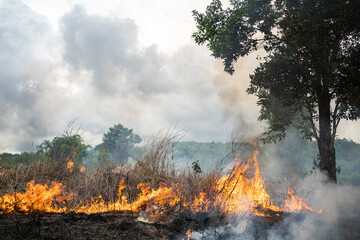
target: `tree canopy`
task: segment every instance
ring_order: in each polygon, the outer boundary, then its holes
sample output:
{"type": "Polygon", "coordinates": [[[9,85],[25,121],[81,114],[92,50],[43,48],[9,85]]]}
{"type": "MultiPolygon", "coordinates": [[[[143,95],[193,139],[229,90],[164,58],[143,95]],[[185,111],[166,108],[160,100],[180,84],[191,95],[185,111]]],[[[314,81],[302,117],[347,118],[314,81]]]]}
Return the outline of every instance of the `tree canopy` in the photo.
{"type": "Polygon", "coordinates": [[[193,37],[198,44],[205,44],[211,50],[214,57],[222,59],[226,69],[231,75],[234,71],[234,63],[240,58],[260,49],[264,49],[268,53],[250,77],[250,85],[246,92],[258,96],[258,103],[261,107],[260,120],[266,120],[269,124],[269,129],[263,141],[273,141],[284,138],[286,129],[290,126],[294,126],[301,130],[305,137],[312,137],[317,140],[319,151],[320,169],[326,173],[332,181],[336,181],[336,170],[334,140],[340,119],[357,120],[360,114],[360,0],[249,0],[230,0],[230,7],[224,10],[220,0],[214,0],[207,8],[205,13],[193,12],[198,31],[194,33],[193,37]]]}
{"type": "Polygon", "coordinates": [[[72,134],[64,133],[63,135],[55,137],[50,141],[45,139],[37,148],[37,153],[44,153],[50,161],[53,161],[60,164],[66,164],[70,160],[74,161],[75,163],[80,164],[87,153],[87,151],[90,146],[84,144],[83,138],[78,134],[72,134]]]}
{"type": "Polygon", "coordinates": [[[108,156],[111,160],[120,161],[120,162],[128,159],[130,149],[136,144],[141,142],[141,139],[139,135],[133,133],[133,129],[129,129],[125,127],[121,124],[117,124],[110,128],[109,128],[108,132],[103,134],[102,143],[97,148],[105,150],[108,156]]]}

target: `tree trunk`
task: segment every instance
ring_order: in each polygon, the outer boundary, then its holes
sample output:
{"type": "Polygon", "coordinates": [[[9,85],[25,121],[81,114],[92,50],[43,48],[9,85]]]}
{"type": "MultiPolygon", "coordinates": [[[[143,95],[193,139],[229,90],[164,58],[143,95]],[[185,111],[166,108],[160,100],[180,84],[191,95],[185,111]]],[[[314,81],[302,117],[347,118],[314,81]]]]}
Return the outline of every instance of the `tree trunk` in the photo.
{"type": "Polygon", "coordinates": [[[330,182],[337,183],[336,173],[335,150],[334,146],[334,142],[331,137],[332,136],[331,121],[330,98],[328,93],[324,95],[319,97],[319,133],[318,144],[320,160],[320,170],[325,173],[328,177],[330,182]]]}

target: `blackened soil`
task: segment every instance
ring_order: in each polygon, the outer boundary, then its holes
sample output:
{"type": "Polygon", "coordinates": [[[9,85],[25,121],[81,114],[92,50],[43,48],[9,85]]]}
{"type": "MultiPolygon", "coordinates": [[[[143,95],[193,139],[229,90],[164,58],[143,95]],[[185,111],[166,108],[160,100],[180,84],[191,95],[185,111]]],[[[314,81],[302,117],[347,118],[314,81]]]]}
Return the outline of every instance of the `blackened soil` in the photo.
{"type": "Polygon", "coordinates": [[[164,224],[148,223],[137,220],[137,216],[127,213],[109,213],[88,215],[82,214],[42,214],[22,215],[0,215],[0,239],[71,239],[122,239],[126,240],[133,239],[139,239],[144,240],[151,239],[179,239],[184,236],[184,231],[194,226],[193,222],[182,223],[176,222],[164,224]]]}

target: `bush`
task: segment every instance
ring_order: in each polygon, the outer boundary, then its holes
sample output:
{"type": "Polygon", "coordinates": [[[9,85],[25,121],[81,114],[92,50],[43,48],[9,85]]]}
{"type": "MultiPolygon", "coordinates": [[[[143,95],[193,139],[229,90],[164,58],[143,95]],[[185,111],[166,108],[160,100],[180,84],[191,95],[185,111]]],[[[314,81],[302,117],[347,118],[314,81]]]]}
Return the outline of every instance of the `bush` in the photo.
{"type": "Polygon", "coordinates": [[[67,164],[69,160],[73,161],[77,165],[81,165],[83,158],[87,155],[87,151],[90,146],[84,144],[83,138],[79,134],[69,135],[68,133],[64,133],[61,137],[56,137],[51,141],[46,140],[41,143],[37,148],[37,153],[45,153],[47,157],[47,160],[57,164],[63,165],[67,164]]]}

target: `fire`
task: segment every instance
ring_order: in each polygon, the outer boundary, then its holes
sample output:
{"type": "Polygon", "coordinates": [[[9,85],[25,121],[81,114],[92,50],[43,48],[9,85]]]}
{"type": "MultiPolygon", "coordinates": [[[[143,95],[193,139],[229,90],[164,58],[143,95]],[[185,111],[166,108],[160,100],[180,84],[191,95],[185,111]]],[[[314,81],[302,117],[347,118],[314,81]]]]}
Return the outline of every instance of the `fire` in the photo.
{"type": "Polygon", "coordinates": [[[197,196],[195,196],[195,198],[192,204],[189,206],[192,211],[195,212],[207,212],[209,209],[211,205],[211,201],[210,200],[206,198],[206,193],[202,192],[197,196]]]}
{"type": "Polygon", "coordinates": [[[67,211],[66,207],[60,208],[54,205],[55,202],[63,202],[72,198],[71,194],[67,196],[62,194],[62,183],[53,182],[50,188],[46,183],[45,185],[39,184],[35,184],[34,181],[30,181],[27,185],[27,191],[24,193],[19,193],[7,194],[1,197],[0,198],[0,209],[5,213],[10,213],[21,212],[25,213],[38,212],[61,213],[67,211]]]}
{"type": "MultiPolygon", "coordinates": [[[[190,239],[192,230],[191,232],[191,229],[188,229],[186,233],[187,237],[187,239],[186,240],[191,240],[190,239]]],[[[182,238],[182,240],[185,240],[185,239],[186,238],[182,238]]]]}
{"type": "Polygon", "coordinates": [[[74,163],[73,161],[69,160],[67,163],[67,168],[69,169],[70,173],[73,171],[74,163]]]}
{"type": "Polygon", "coordinates": [[[84,166],[80,166],[80,172],[85,172],[85,170],[86,170],[84,166]]]}
{"type": "MultiPolygon", "coordinates": [[[[200,192],[192,199],[186,199],[183,189],[177,184],[167,185],[163,183],[156,189],[151,188],[149,184],[145,183],[140,183],[137,187],[140,192],[134,201],[129,202],[127,198],[123,193],[126,187],[125,180],[121,181],[118,186],[117,198],[112,201],[105,201],[101,195],[93,198],[89,201],[71,208],[61,207],[58,206],[66,206],[66,202],[73,198],[75,194],[64,194],[62,183],[54,182],[49,186],[46,184],[35,184],[34,180],[27,184],[27,191],[23,193],[13,193],[0,196],[0,213],[29,213],[39,211],[53,213],[65,213],[71,211],[77,213],[93,214],[113,211],[118,212],[145,212],[151,219],[158,219],[180,209],[187,209],[192,212],[207,212],[217,208],[223,213],[233,214],[241,212],[262,216],[269,216],[267,212],[271,211],[279,213],[284,211],[289,212],[298,212],[303,210],[314,211],[302,198],[295,196],[292,188],[288,188],[288,196],[282,207],[274,205],[270,199],[265,187],[265,179],[262,177],[257,160],[258,150],[255,150],[253,156],[245,163],[238,161],[232,171],[232,172],[219,178],[216,182],[214,189],[215,196],[211,198],[204,192],[200,192]]],[[[73,172],[74,164],[70,159],[67,164],[67,168],[73,172]]],[[[86,170],[82,165],[79,171],[86,170]]],[[[189,240],[191,234],[191,230],[187,235],[189,240]]]]}
{"type": "Polygon", "coordinates": [[[79,213],[87,213],[85,214],[99,213],[113,211],[128,211],[135,212],[144,211],[149,213],[151,217],[156,218],[156,216],[160,216],[165,214],[173,209],[180,201],[180,195],[174,189],[174,187],[166,187],[163,183],[157,190],[151,189],[148,185],[141,183],[138,185],[138,189],[141,191],[136,200],[131,203],[128,202],[126,197],[122,193],[126,186],[123,181],[121,181],[118,188],[118,197],[117,201],[113,202],[105,202],[102,198],[102,196],[97,196],[99,197],[93,199],[89,202],[84,205],[72,210],[73,211],[79,213]]]}
{"type": "MultiPolygon", "coordinates": [[[[285,201],[284,206],[284,210],[288,212],[299,212],[304,209],[308,210],[309,211],[313,211],[313,210],[310,206],[305,203],[303,199],[294,195],[294,190],[290,187],[289,186],[288,193],[288,197],[285,201]]],[[[321,210],[322,211],[318,213],[320,213],[323,211],[321,210]]]]}
{"type": "Polygon", "coordinates": [[[258,150],[256,150],[253,156],[248,161],[246,165],[243,165],[239,160],[237,163],[231,174],[226,175],[219,179],[216,186],[216,189],[219,194],[217,201],[223,211],[227,213],[246,212],[251,211],[257,215],[263,215],[257,209],[277,211],[281,211],[281,208],[273,205],[267,192],[264,186],[264,180],[261,176],[257,160],[258,150]],[[245,172],[252,167],[254,171],[254,176],[250,179],[247,173],[245,172]]]}

